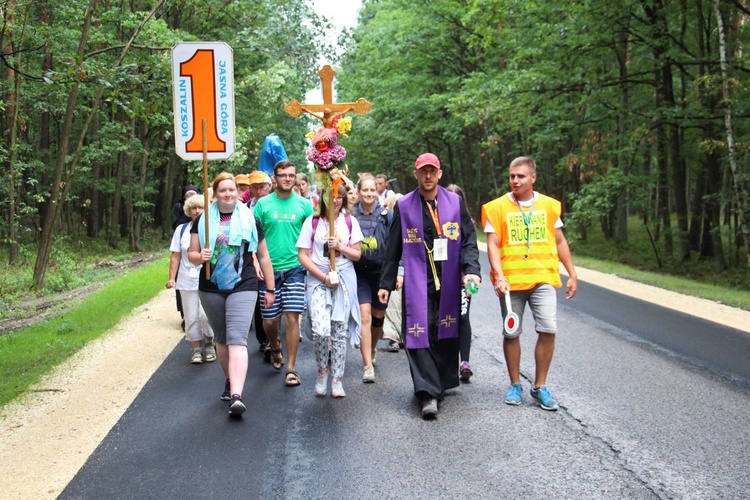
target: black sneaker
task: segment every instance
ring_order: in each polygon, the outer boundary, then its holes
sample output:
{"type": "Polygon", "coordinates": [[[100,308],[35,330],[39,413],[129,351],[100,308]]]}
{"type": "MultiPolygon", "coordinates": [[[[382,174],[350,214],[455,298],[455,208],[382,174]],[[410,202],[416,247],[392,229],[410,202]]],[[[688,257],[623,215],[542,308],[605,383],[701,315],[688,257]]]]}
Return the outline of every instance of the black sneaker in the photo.
{"type": "Polygon", "coordinates": [[[228,401],[231,399],[230,386],[229,379],[226,379],[225,383],[225,387],[220,397],[220,399],[224,401],[228,401]]]}
{"type": "Polygon", "coordinates": [[[240,416],[246,411],[246,407],[242,401],[242,399],[240,395],[235,394],[231,396],[229,408],[229,416],[240,416]]]}
{"type": "Polygon", "coordinates": [[[265,345],[263,354],[264,360],[265,362],[270,363],[271,359],[271,352],[272,350],[270,342],[269,342],[265,345]]]}
{"type": "Polygon", "coordinates": [[[259,352],[263,354],[265,351],[268,344],[267,342],[262,342],[260,343],[259,344],[259,349],[258,347],[259,352]]]}

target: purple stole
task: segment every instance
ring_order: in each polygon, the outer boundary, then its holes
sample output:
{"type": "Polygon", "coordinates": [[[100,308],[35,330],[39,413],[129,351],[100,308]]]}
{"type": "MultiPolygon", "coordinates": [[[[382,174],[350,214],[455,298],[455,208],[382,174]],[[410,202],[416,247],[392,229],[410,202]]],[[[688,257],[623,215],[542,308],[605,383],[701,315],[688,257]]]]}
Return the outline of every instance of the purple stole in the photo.
{"type": "MultiPolygon", "coordinates": [[[[398,200],[400,215],[403,244],[404,278],[404,304],[406,315],[405,345],[407,349],[429,348],[428,323],[428,272],[431,273],[424,241],[423,210],[425,202],[417,189],[398,200]]],[[[461,247],[460,214],[460,197],[438,185],[437,209],[442,235],[448,242],[448,259],[441,262],[440,297],[438,325],[438,339],[458,338],[458,321],[460,314],[461,272],[460,251],[461,247]]]]}

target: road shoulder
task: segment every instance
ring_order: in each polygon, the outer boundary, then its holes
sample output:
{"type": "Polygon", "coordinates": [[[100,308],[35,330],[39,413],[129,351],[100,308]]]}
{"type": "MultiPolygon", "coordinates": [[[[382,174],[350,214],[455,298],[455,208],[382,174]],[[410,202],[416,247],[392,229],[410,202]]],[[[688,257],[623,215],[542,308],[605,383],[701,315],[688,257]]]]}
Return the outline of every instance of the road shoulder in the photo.
{"type": "Polygon", "coordinates": [[[174,291],[165,290],[122,320],[111,332],[92,342],[56,369],[25,396],[7,406],[0,419],[0,477],[12,479],[4,482],[2,496],[6,498],[56,498],[63,490],[131,404],[147,381],[182,338],[174,301],[174,291]]]}

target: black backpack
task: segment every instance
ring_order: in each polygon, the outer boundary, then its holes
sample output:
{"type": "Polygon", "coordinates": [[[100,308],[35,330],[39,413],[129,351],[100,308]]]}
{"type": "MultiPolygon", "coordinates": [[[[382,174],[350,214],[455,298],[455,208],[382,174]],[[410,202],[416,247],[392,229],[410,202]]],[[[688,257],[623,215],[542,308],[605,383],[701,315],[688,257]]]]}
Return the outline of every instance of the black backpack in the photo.
{"type": "Polygon", "coordinates": [[[357,207],[353,214],[357,220],[364,237],[363,241],[360,243],[361,253],[360,259],[354,263],[356,270],[368,272],[379,272],[382,266],[385,254],[385,246],[392,217],[392,213],[382,206],[378,206],[372,214],[366,215],[362,213],[361,206],[357,205],[357,207]]]}

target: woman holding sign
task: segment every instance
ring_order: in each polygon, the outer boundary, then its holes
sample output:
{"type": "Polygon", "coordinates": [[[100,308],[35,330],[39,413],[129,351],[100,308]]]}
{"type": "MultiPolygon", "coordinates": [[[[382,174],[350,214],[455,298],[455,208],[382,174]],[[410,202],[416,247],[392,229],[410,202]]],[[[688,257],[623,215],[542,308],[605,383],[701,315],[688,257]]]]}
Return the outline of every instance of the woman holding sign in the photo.
{"type": "Polygon", "coordinates": [[[255,253],[266,281],[267,289],[263,298],[267,307],[272,304],[275,291],[274,275],[262,230],[250,210],[238,200],[238,187],[232,174],[224,172],[217,176],[212,185],[216,200],[191,228],[191,243],[188,257],[194,265],[203,264],[209,268],[210,273],[201,272],[199,286],[201,301],[211,326],[214,331],[219,359],[226,379],[221,399],[230,401],[229,415],[240,416],[247,409],[241,399],[248,366],[247,338],[258,293],[258,276],[253,265],[253,253],[255,253]],[[204,216],[208,217],[209,225],[207,234],[204,216]]]}

